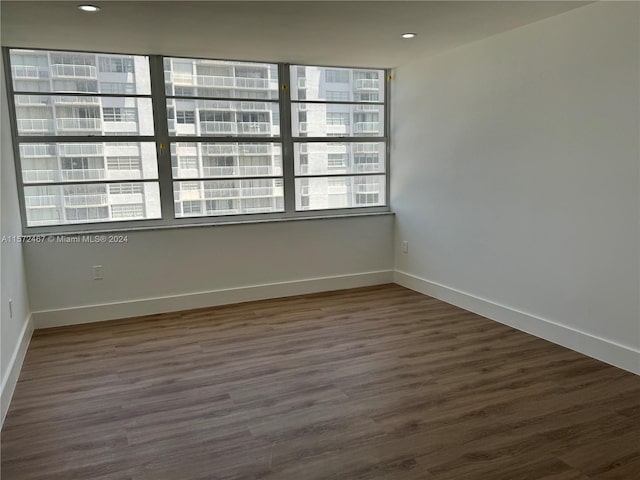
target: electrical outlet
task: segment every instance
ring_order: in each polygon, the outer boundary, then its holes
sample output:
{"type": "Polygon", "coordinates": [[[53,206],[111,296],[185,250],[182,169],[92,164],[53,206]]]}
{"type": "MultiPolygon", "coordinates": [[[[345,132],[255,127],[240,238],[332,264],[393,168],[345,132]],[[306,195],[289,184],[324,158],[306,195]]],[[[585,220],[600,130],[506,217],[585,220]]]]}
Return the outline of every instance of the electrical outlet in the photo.
{"type": "Polygon", "coordinates": [[[408,241],[403,241],[402,244],[402,249],[403,253],[407,254],[409,248],[408,241]]]}
{"type": "Polygon", "coordinates": [[[93,266],[93,279],[96,280],[102,280],[103,278],[103,266],[101,265],[97,265],[93,266]]]}
{"type": "Polygon", "coordinates": [[[9,314],[11,319],[13,318],[12,303],[12,299],[9,299],[8,302],[9,310],[9,314]]]}

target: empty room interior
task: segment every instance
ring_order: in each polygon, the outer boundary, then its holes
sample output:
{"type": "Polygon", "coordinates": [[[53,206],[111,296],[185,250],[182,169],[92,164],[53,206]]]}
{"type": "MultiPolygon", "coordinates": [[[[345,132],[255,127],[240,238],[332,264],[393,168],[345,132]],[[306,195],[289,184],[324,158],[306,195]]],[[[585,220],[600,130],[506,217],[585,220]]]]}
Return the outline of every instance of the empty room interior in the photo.
{"type": "Polygon", "coordinates": [[[2,1],[1,10],[2,75],[1,80],[1,479],[6,480],[635,480],[640,479],[640,2],[634,1],[118,1],[2,1]]]}

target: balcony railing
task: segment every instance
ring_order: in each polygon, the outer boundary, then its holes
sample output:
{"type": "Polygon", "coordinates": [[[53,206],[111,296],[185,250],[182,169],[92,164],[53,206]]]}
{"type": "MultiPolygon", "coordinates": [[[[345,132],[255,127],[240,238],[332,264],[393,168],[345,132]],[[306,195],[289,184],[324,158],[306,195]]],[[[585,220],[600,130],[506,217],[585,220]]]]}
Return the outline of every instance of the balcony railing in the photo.
{"type": "Polygon", "coordinates": [[[251,197],[278,196],[278,193],[276,193],[274,188],[270,187],[253,187],[251,188],[242,188],[242,196],[246,198],[247,197],[251,197]]]}
{"type": "Polygon", "coordinates": [[[61,77],[89,78],[97,78],[97,70],[95,66],[87,65],[78,65],[58,64],[54,64],[51,68],[54,76],[61,77]]]}
{"type": "Polygon", "coordinates": [[[98,118],[58,118],[57,121],[57,128],[61,130],[102,130],[102,120],[98,118]]]}
{"type": "Polygon", "coordinates": [[[61,156],[103,156],[103,144],[58,144],[59,151],[61,156]]]}
{"type": "Polygon", "coordinates": [[[88,105],[86,104],[93,105],[100,105],[100,98],[96,97],[80,96],[58,96],[54,99],[55,104],[77,104],[88,105]]]}
{"type": "Polygon", "coordinates": [[[268,79],[258,78],[254,78],[236,77],[236,86],[240,88],[265,89],[277,89],[277,82],[271,81],[268,79]]]}
{"type": "Polygon", "coordinates": [[[204,189],[204,197],[207,199],[223,198],[236,197],[240,196],[241,188],[222,188],[218,189],[204,189]]]}
{"type": "Polygon", "coordinates": [[[371,111],[376,112],[380,111],[380,106],[378,105],[368,105],[360,104],[354,106],[354,112],[371,111]]]}
{"type": "Polygon", "coordinates": [[[172,72],[169,77],[165,72],[166,77],[175,84],[184,85],[192,85],[204,87],[229,88],[268,89],[277,90],[277,82],[273,80],[262,78],[254,78],[196,74],[195,75],[172,72]]]}
{"type": "Polygon", "coordinates": [[[360,133],[379,133],[380,127],[380,122],[359,122],[354,124],[355,132],[360,133]]]}
{"type": "Polygon", "coordinates": [[[200,130],[204,133],[228,133],[232,134],[236,133],[243,134],[254,134],[269,133],[271,128],[271,124],[266,122],[238,122],[240,123],[228,122],[200,121],[200,130]]]}
{"type": "Polygon", "coordinates": [[[23,66],[17,65],[12,67],[12,74],[14,78],[35,79],[45,79],[49,78],[49,71],[47,67],[29,66],[23,66]]]}
{"type": "Polygon", "coordinates": [[[269,133],[271,129],[271,124],[266,122],[239,122],[237,125],[237,129],[238,133],[253,134],[265,133],[269,133]]]}
{"type": "Polygon", "coordinates": [[[57,202],[59,197],[55,195],[40,195],[38,196],[25,196],[25,203],[27,208],[42,207],[56,207],[57,202]]]}
{"type": "Polygon", "coordinates": [[[271,154],[271,144],[264,144],[262,145],[202,145],[202,155],[231,155],[238,156],[262,154],[271,154]]]}
{"type": "Polygon", "coordinates": [[[107,194],[86,194],[81,195],[64,195],[64,201],[66,206],[102,206],[108,204],[108,198],[107,194]]]}
{"type": "Polygon", "coordinates": [[[56,150],[55,145],[39,144],[21,144],[20,147],[20,155],[24,158],[43,157],[56,156],[56,150]]]}
{"type": "Polygon", "coordinates": [[[49,119],[18,119],[18,130],[21,132],[53,132],[53,120],[49,119]]]}
{"type": "Polygon", "coordinates": [[[272,148],[270,144],[266,144],[262,145],[242,145],[239,149],[239,155],[240,155],[267,154],[271,153],[272,148]]]}
{"type": "Polygon", "coordinates": [[[281,175],[281,168],[272,166],[239,166],[239,174],[242,176],[259,176],[276,175],[281,175]]]}
{"type": "MultiPolygon", "coordinates": [[[[194,75],[193,78],[195,80],[195,84],[199,86],[212,87],[235,87],[235,77],[223,76],[195,75],[194,75]]],[[[178,76],[174,76],[175,79],[178,76]]]]}
{"type": "Polygon", "coordinates": [[[378,90],[380,84],[379,79],[357,79],[355,82],[355,88],[359,90],[378,90]]]}
{"type": "Polygon", "coordinates": [[[15,100],[16,98],[16,105],[35,105],[40,106],[47,105],[51,105],[51,97],[46,96],[32,95],[16,95],[15,100]]]}
{"type": "Polygon", "coordinates": [[[206,133],[236,133],[235,122],[226,122],[204,121],[200,121],[200,128],[201,132],[206,133]]]}
{"type": "Polygon", "coordinates": [[[271,106],[264,102],[241,102],[239,110],[246,111],[271,111],[271,106]]]}
{"type": "MultiPolygon", "coordinates": [[[[34,183],[53,182],[58,180],[58,170],[23,170],[23,183],[34,183]]],[[[33,197],[26,197],[29,198],[35,198],[33,197]]]]}
{"type": "Polygon", "coordinates": [[[236,145],[202,145],[202,155],[219,155],[232,154],[230,155],[236,154],[238,150],[236,145]]]}
{"type": "Polygon", "coordinates": [[[203,167],[203,175],[206,177],[233,176],[258,176],[279,175],[280,173],[275,171],[274,167],[270,166],[226,166],[222,167],[203,167]]]}
{"type": "Polygon", "coordinates": [[[75,169],[73,170],[61,170],[61,177],[63,181],[86,180],[97,180],[105,178],[105,169],[75,169]]]}

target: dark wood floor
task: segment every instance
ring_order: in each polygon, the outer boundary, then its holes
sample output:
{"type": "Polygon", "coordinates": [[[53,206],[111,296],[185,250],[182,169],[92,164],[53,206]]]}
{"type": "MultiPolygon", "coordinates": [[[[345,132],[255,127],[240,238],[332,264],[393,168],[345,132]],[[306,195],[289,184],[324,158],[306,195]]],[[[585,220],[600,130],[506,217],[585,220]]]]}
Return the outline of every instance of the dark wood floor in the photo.
{"type": "Polygon", "coordinates": [[[2,479],[127,479],[144,480],[246,479],[525,480],[640,480],[640,377],[395,285],[368,288],[265,301],[135,319],[36,331],[2,433],[2,479]]]}

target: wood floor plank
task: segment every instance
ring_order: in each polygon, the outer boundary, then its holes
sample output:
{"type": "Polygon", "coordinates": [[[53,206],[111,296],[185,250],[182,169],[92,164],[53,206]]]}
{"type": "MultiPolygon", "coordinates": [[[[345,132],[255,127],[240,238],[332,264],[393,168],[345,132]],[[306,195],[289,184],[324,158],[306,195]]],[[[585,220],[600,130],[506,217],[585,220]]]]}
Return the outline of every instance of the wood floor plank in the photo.
{"type": "Polygon", "coordinates": [[[289,480],[634,480],[640,477],[640,377],[396,285],[384,285],[35,331],[2,432],[1,471],[3,480],[289,480]]]}

